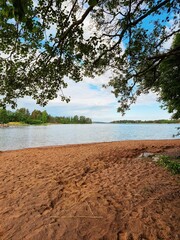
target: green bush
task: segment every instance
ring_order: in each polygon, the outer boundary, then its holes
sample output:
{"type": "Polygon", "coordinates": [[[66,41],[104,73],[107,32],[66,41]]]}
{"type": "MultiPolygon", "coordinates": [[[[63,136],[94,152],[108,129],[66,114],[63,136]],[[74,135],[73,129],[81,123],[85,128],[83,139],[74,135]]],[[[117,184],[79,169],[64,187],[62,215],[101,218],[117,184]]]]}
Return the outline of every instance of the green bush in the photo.
{"type": "Polygon", "coordinates": [[[173,160],[169,157],[167,156],[163,156],[159,159],[158,164],[160,165],[171,171],[173,174],[180,174],[180,163],[178,159],[177,160],[173,160]]]}
{"type": "Polygon", "coordinates": [[[42,124],[42,121],[41,120],[37,120],[29,119],[26,123],[35,125],[42,124]]]}

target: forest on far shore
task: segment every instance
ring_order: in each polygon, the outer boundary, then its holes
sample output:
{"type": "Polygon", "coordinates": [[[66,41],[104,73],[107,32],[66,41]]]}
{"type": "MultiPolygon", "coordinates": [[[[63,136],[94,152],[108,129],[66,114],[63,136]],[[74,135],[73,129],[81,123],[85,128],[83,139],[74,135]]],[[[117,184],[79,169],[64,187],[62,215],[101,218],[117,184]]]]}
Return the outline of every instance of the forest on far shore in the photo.
{"type": "Polygon", "coordinates": [[[160,124],[167,123],[180,123],[180,119],[174,119],[170,120],[166,119],[162,119],[158,120],[122,120],[112,121],[111,123],[126,124],[134,123],[137,124],[146,123],[144,124],[151,123],[156,123],[160,124]]]}
{"type": "Polygon", "coordinates": [[[50,123],[69,124],[88,124],[92,123],[92,120],[89,118],[84,117],[86,116],[78,116],[76,115],[72,117],[59,116],[55,116],[55,117],[48,114],[46,110],[42,111],[38,110],[35,109],[31,114],[28,109],[24,108],[20,108],[13,112],[5,109],[0,109],[0,124],[6,124],[10,122],[21,122],[27,124],[41,124],[50,123]]]}

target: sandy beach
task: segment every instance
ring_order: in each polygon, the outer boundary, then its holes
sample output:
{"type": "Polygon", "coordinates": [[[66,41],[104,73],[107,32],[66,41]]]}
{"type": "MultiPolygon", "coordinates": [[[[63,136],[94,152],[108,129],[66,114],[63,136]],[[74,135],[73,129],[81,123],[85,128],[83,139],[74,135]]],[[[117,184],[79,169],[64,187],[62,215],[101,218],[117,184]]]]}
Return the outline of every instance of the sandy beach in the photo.
{"type": "Polygon", "coordinates": [[[142,153],[146,152],[176,156],[180,156],[180,140],[150,140],[145,141],[127,141],[107,143],[84,144],[26,149],[0,152],[0,240],[18,240],[22,239],[37,240],[156,240],[180,240],[179,210],[180,200],[180,177],[172,174],[150,159],[137,157],[142,153]]]}

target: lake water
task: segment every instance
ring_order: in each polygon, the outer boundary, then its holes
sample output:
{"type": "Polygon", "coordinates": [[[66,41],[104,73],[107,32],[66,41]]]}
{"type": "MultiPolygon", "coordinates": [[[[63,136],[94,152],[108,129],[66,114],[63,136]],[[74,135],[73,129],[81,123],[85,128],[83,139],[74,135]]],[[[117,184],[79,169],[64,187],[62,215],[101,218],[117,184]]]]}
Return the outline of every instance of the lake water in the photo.
{"type": "Polygon", "coordinates": [[[7,128],[0,128],[0,150],[7,150],[20,149],[32,147],[47,146],[57,145],[74,144],[83,143],[102,142],[106,142],[126,140],[132,140],[155,139],[173,139],[173,134],[177,134],[177,127],[180,127],[180,124],[81,124],[71,124],[67,125],[58,125],[36,126],[11,127],[7,128]]]}

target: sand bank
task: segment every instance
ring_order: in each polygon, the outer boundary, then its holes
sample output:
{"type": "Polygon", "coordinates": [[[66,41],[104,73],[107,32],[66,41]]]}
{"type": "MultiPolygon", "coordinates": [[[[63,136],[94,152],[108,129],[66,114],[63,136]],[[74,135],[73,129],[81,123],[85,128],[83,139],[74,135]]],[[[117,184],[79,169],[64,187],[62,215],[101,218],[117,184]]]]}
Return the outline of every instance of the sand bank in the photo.
{"type": "Polygon", "coordinates": [[[0,152],[0,239],[6,239],[18,240],[22,239],[43,240],[124,240],[163,240],[179,240],[179,216],[180,196],[179,177],[173,175],[149,159],[138,159],[139,153],[150,152],[161,154],[180,155],[180,140],[164,140],[162,141],[129,141],[119,142],[75,145],[28,149],[12,151],[0,152]]]}

